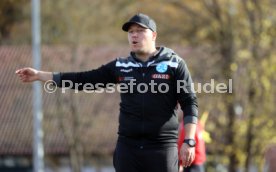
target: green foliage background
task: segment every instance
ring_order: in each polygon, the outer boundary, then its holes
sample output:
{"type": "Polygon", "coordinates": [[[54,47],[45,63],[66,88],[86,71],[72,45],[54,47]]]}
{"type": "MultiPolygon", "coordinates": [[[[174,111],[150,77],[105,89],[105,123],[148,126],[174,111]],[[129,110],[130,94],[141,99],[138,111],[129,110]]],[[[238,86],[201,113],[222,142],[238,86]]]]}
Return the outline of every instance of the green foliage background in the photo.
{"type": "MultiPolygon", "coordinates": [[[[276,2],[272,0],[233,0],[201,0],[197,1],[187,0],[157,0],[153,1],[147,0],[78,0],[41,0],[42,40],[42,45],[66,45],[76,47],[81,45],[94,46],[114,46],[118,45],[127,46],[127,34],[121,30],[122,24],[135,13],[142,12],[152,16],[158,24],[158,44],[180,48],[189,48],[199,52],[197,54],[201,60],[197,60],[197,56],[192,57],[188,60],[195,82],[207,82],[214,78],[219,81],[228,82],[229,78],[233,78],[233,94],[199,94],[200,114],[207,110],[210,114],[206,124],[206,129],[212,140],[207,146],[208,160],[207,165],[210,171],[216,167],[212,164],[223,164],[230,167],[228,171],[232,171],[231,167],[248,169],[250,164],[254,164],[261,170],[264,163],[264,155],[267,148],[271,145],[276,144],[276,124],[275,111],[276,57],[275,51],[276,25],[276,2]]],[[[31,45],[31,5],[29,0],[0,0],[0,45],[31,45]]]]}

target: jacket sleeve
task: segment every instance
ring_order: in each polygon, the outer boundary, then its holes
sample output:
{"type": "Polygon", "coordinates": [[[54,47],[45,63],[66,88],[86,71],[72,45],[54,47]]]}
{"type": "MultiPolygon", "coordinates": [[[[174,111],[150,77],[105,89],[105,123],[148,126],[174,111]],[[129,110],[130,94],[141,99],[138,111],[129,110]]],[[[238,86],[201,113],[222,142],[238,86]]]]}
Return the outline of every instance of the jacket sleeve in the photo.
{"type": "Polygon", "coordinates": [[[181,59],[176,70],[177,88],[177,98],[182,110],[184,114],[183,116],[184,120],[184,124],[191,123],[197,123],[198,113],[198,106],[197,99],[193,86],[193,82],[190,73],[186,64],[183,59],[181,59]]]}
{"type": "Polygon", "coordinates": [[[57,85],[59,87],[65,87],[73,89],[82,90],[83,90],[84,86],[89,84],[89,89],[95,89],[100,87],[105,88],[109,83],[114,84],[116,83],[115,68],[115,66],[116,60],[113,61],[100,67],[99,68],[88,71],[78,72],[56,73],[53,74],[53,80],[57,85]]]}

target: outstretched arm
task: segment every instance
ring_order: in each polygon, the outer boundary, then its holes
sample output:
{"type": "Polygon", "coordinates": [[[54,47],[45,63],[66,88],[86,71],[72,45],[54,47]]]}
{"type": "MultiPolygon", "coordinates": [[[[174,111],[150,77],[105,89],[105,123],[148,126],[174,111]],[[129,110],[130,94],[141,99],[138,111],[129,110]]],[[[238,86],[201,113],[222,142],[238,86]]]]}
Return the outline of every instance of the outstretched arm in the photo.
{"type": "Polygon", "coordinates": [[[45,82],[49,80],[52,80],[53,76],[52,72],[41,71],[31,68],[21,68],[23,69],[19,69],[15,72],[19,77],[22,82],[26,82],[41,81],[45,82]]]}
{"type": "Polygon", "coordinates": [[[70,87],[71,89],[75,89],[82,90],[86,83],[90,83],[94,86],[99,83],[100,83],[102,87],[104,87],[109,83],[116,83],[117,81],[114,70],[115,68],[116,60],[114,60],[105,65],[103,65],[99,68],[87,71],[79,72],[73,72],[57,73],[53,74],[52,72],[41,71],[31,68],[24,68],[20,69],[15,72],[19,77],[22,82],[26,82],[41,81],[45,82],[49,80],[53,80],[57,85],[59,87],[70,87]],[[68,82],[73,83],[72,86],[67,86],[68,82]],[[63,85],[62,81],[66,81],[63,85]]]}

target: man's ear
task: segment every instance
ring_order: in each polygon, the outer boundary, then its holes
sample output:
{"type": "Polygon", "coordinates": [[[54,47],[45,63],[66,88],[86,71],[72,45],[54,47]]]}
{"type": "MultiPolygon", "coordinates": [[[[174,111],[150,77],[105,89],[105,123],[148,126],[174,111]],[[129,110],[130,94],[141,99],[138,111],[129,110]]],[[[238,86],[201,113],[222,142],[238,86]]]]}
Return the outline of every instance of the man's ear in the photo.
{"type": "Polygon", "coordinates": [[[157,32],[152,32],[153,35],[152,40],[155,41],[157,37],[157,32]]]}

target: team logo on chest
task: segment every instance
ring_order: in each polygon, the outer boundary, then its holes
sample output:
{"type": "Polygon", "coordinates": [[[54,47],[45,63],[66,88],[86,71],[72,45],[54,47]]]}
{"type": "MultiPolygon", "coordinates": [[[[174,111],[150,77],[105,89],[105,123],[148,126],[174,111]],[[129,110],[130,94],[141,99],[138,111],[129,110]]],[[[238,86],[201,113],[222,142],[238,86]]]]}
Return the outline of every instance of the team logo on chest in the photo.
{"type": "Polygon", "coordinates": [[[168,65],[164,63],[161,63],[156,66],[156,71],[160,73],[163,73],[167,71],[168,67],[168,65]]]}

